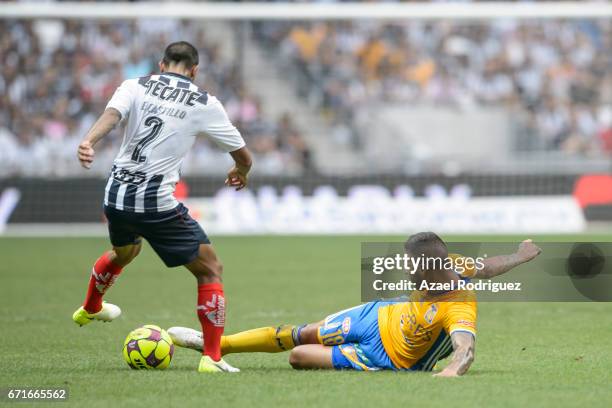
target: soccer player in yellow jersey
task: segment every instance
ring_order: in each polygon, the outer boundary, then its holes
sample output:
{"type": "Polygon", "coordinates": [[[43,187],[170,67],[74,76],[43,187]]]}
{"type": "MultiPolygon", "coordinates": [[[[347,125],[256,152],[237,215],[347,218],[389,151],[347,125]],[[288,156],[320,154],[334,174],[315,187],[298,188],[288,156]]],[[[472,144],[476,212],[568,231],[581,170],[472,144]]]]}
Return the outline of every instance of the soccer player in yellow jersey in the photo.
{"type": "MultiPolygon", "coordinates": [[[[438,361],[453,353],[452,361],[435,376],[450,377],[462,375],[468,370],[474,359],[477,308],[475,292],[466,290],[436,291],[414,291],[406,301],[389,302],[385,301],[370,302],[330,315],[322,321],[301,326],[286,325],[260,328],[222,337],[221,345],[222,354],[246,352],[277,352],[292,350],[288,361],[295,369],[350,369],[369,371],[385,369],[419,371],[431,371],[438,361]]],[[[412,276],[418,288],[421,282],[444,284],[464,280],[475,278],[487,279],[507,272],[513,268],[535,258],[542,251],[530,239],[521,243],[515,253],[487,258],[477,267],[463,268],[461,274],[453,269],[418,269],[412,276]]],[[[405,243],[406,254],[410,257],[457,259],[461,255],[449,254],[447,247],[440,237],[430,231],[412,235],[405,243]]],[[[179,346],[202,350],[202,334],[194,330],[180,327],[174,327],[167,330],[175,343],[179,346]]]]}

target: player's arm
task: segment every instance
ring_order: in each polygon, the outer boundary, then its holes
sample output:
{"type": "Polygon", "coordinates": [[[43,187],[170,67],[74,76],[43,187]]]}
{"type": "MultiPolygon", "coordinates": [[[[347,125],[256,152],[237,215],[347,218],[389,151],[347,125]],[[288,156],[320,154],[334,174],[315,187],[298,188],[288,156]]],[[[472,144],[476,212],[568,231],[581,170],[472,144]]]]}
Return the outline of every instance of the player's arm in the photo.
{"type": "Polygon", "coordinates": [[[94,148],[97,143],[111,132],[121,120],[121,114],[116,108],[107,108],[94,124],[78,147],[77,155],[82,167],[89,169],[93,161],[95,153],[94,148]]]}
{"type": "Polygon", "coordinates": [[[225,184],[236,188],[236,190],[240,190],[246,187],[248,183],[248,174],[252,165],[252,156],[246,145],[234,151],[230,152],[230,154],[234,161],[234,166],[229,170],[225,184]]]}
{"type": "Polygon", "coordinates": [[[202,124],[201,131],[206,134],[223,150],[229,153],[234,161],[234,165],[228,172],[225,184],[239,190],[245,188],[248,183],[248,174],[252,165],[252,157],[250,152],[246,146],[241,134],[231,122],[222,104],[218,101],[216,97],[209,96],[208,103],[204,106],[202,116],[202,124]]]}
{"type": "Polygon", "coordinates": [[[522,264],[530,261],[536,257],[541,253],[541,249],[529,239],[520,243],[516,252],[508,255],[503,255],[486,258],[483,262],[483,268],[477,269],[473,277],[484,279],[491,278],[505,273],[522,264]]]}
{"type": "Polygon", "coordinates": [[[451,362],[440,372],[433,375],[437,377],[455,377],[460,376],[466,373],[474,360],[475,346],[475,338],[472,333],[465,331],[456,331],[451,334],[451,339],[454,351],[453,353],[451,362]]]}
{"type": "Polygon", "coordinates": [[[136,80],[126,80],[117,88],[103,113],[100,117],[94,124],[78,147],[77,157],[84,168],[89,169],[93,161],[95,152],[94,148],[97,143],[111,132],[123,118],[128,117],[131,109],[135,92],[134,88],[138,86],[136,80]]]}

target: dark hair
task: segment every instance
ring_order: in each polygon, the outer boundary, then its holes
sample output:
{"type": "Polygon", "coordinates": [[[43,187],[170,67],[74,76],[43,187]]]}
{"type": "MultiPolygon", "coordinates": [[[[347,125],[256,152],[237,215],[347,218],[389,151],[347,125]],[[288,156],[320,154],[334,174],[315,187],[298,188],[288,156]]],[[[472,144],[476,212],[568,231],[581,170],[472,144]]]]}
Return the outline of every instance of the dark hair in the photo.
{"type": "Polygon", "coordinates": [[[191,44],[185,41],[180,41],[169,44],[166,48],[162,60],[164,64],[183,64],[188,69],[192,68],[194,65],[198,65],[199,61],[199,55],[197,49],[191,44]]]}
{"type": "Polygon", "coordinates": [[[446,245],[442,239],[438,235],[433,232],[419,232],[409,237],[404,246],[406,253],[411,256],[416,257],[423,255],[426,257],[433,257],[446,258],[448,255],[448,250],[446,245]]]}

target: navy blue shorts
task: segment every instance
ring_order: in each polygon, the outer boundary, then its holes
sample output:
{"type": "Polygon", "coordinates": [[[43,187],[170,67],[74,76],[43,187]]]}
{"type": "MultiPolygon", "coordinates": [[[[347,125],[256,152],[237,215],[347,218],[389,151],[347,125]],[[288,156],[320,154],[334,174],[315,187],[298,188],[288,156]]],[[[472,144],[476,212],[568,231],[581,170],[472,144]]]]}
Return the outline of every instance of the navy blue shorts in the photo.
{"type": "Polygon", "coordinates": [[[141,243],[141,237],[146,239],[168,268],[188,264],[197,258],[200,244],[210,244],[210,240],[197,222],[188,214],[188,210],[180,203],[176,208],[168,211],[152,213],[138,213],[118,210],[105,206],[104,212],[108,221],[109,234],[112,245],[118,247],[141,243]]]}

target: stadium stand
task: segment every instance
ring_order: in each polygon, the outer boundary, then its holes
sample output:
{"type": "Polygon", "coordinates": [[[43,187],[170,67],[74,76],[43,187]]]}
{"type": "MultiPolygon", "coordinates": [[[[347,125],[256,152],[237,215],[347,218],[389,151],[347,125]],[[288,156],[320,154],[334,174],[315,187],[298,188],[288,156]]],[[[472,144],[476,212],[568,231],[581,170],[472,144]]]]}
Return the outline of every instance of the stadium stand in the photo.
{"type": "Polygon", "coordinates": [[[612,25],[608,20],[574,21],[519,22],[507,20],[483,24],[408,22],[388,24],[377,22],[322,22],[295,24],[283,22],[267,22],[256,26],[257,37],[266,48],[278,50],[276,56],[281,63],[291,67],[292,80],[300,94],[323,112],[339,137],[358,148],[365,136],[357,121],[365,105],[381,103],[446,106],[466,112],[482,106],[499,106],[510,112],[517,121],[514,131],[517,150],[557,150],[572,154],[595,155],[609,150],[612,125],[612,76],[610,56],[602,51],[610,48],[612,40],[612,25]]]}
{"type": "MultiPolygon", "coordinates": [[[[40,176],[71,176],[79,169],[75,154],[77,144],[123,79],[146,75],[156,70],[161,51],[170,38],[189,38],[199,46],[203,69],[197,84],[220,98],[224,103],[232,120],[243,131],[259,163],[258,171],[263,173],[277,171],[280,167],[289,173],[298,172],[310,165],[309,149],[289,115],[267,116],[257,97],[243,83],[239,70],[238,59],[224,54],[233,44],[222,44],[209,38],[198,21],[156,20],[118,21],[114,22],[41,20],[36,21],[0,20],[0,53],[3,63],[0,73],[0,171],[3,175],[40,176]]],[[[219,170],[227,158],[202,138],[185,164],[184,173],[219,170]]],[[[109,148],[120,134],[116,131],[112,138],[97,151],[99,163],[89,175],[99,176],[108,172],[113,153],[109,148]]]]}
{"type": "MultiPolygon", "coordinates": [[[[117,131],[99,148],[92,172],[82,170],[75,159],[76,146],[122,79],[154,73],[161,50],[169,41],[188,38],[200,49],[202,70],[197,84],[220,98],[255,154],[255,173],[248,191],[240,196],[240,206],[272,202],[289,203],[287,214],[293,214],[294,202],[316,199],[368,209],[377,208],[367,198],[374,194],[408,202],[411,198],[444,199],[527,197],[570,197],[580,176],[609,171],[612,148],[612,59],[607,51],[612,47],[612,23],[605,19],[452,21],[406,20],[402,22],[368,20],[312,22],[296,21],[230,21],[147,19],[139,18],[123,20],[3,19],[0,27],[0,191],[19,191],[20,201],[11,222],[100,222],[100,194],[121,133],[117,131]]],[[[203,139],[197,143],[184,165],[181,192],[199,214],[212,214],[211,201],[227,203],[223,183],[228,158],[203,139]]]]}
{"type": "MultiPolygon", "coordinates": [[[[253,22],[248,25],[255,44],[277,69],[269,74],[275,87],[293,88],[306,109],[317,113],[321,122],[316,129],[295,120],[297,116],[271,108],[270,98],[262,98],[262,88],[248,85],[254,81],[235,44],[237,26],[219,23],[230,39],[221,46],[219,38],[211,39],[209,25],[197,21],[145,20],[114,22],[42,20],[3,20],[0,24],[0,54],[5,62],[0,72],[0,170],[7,175],[40,176],[71,176],[78,168],[73,158],[75,146],[121,79],[154,72],[159,50],[170,37],[193,38],[201,50],[204,75],[197,82],[221,99],[257,155],[257,172],[297,174],[332,166],[325,174],[379,173],[399,170],[408,173],[471,171],[463,164],[449,165],[450,170],[426,163],[443,161],[446,155],[433,156],[419,141],[436,139],[423,130],[413,128],[414,135],[407,135],[406,118],[430,127],[428,117],[460,113],[461,119],[453,128],[480,128],[482,140],[491,132],[491,123],[499,123],[494,132],[501,140],[489,140],[492,144],[507,146],[510,166],[502,171],[545,171],[553,166],[553,156],[562,172],[569,162],[575,168],[592,171],[608,167],[608,154],[612,149],[612,75],[610,55],[600,51],[611,47],[612,24],[606,20],[519,22],[509,20],[474,24],[443,22],[331,22],[323,23],[253,22]],[[395,153],[383,161],[374,151],[378,149],[395,153]],[[388,167],[358,166],[362,161],[385,163],[388,167]],[[372,106],[390,108],[372,113],[372,106]],[[378,120],[388,127],[372,126],[378,120]],[[488,115],[484,108],[498,110],[488,115]],[[407,117],[404,108],[412,108],[407,117]]],[[[219,169],[226,158],[202,139],[185,164],[184,174],[199,174],[219,169]]],[[[89,175],[101,176],[113,158],[107,142],[98,153],[99,163],[89,175]]],[[[462,131],[448,141],[448,151],[457,151],[468,132],[462,131]]],[[[468,159],[477,164],[490,148],[484,144],[481,154],[468,159]]]]}

